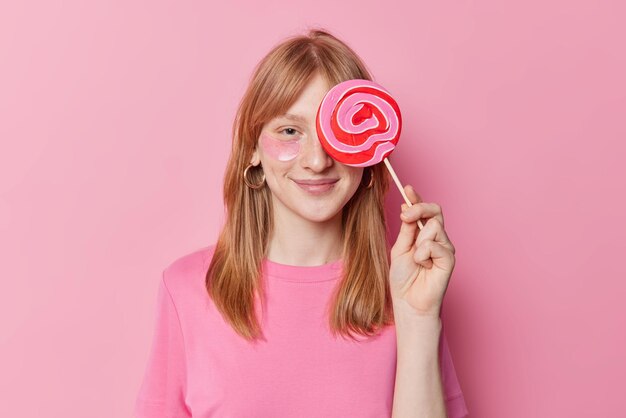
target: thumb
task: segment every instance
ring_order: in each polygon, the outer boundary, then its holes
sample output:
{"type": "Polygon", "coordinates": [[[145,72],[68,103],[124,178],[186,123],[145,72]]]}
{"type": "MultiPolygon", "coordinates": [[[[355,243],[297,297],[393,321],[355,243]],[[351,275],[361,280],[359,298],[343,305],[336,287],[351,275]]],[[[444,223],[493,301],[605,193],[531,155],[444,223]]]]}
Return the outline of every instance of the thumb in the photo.
{"type": "MultiPolygon", "coordinates": [[[[401,219],[401,224],[399,234],[390,254],[392,258],[394,258],[407,252],[411,251],[411,250],[416,238],[417,222],[406,222],[401,219]]],[[[404,186],[404,190],[407,196],[412,203],[416,203],[421,201],[420,197],[410,185],[404,186]]],[[[403,202],[402,209],[404,210],[408,208],[407,204],[403,202]]]]}
{"type": "MultiPolygon", "coordinates": [[[[411,250],[416,238],[417,222],[406,222],[402,219],[399,233],[395,243],[391,249],[390,254],[391,258],[394,259],[399,256],[408,252],[411,250]]],[[[409,207],[405,204],[402,204],[403,207],[409,207]]]]}

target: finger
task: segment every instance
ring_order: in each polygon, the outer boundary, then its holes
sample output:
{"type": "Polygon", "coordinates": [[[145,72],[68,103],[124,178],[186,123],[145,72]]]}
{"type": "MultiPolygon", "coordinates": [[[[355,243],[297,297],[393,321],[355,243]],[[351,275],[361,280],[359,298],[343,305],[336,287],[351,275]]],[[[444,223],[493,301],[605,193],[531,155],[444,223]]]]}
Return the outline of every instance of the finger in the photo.
{"type": "Polygon", "coordinates": [[[454,247],[450,241],[445,230],[437,218],[430,218],[426,223],[423,228],[419,231],[416,240],[416,246],[419,247],[422,242],[426,240],[431,240],[436,242],[449,249],[453,254],[455,251],[454,247]]]}
{"type": "Polygon", "coordinates": [[[410,207],[406,206],[408,207],[402,212],[403,216],[402,219],[408,222],[415,222],[419,219],[437,218],[442,225],[444,225],[444,220],[441,207],[435,203],[419,202],[410,207]]]}
{"type": "Polygon", "coordinates": [[[413,204],[417,203],[422,202],[421,196],[419,196],[419,195],[411,185],[405,185],[404,188],[406,194],[409,199],[409,201],[413,204]]]}
{"type": "Polygon", "coordinates": [[[452,270],[455,263],[455,259],[451,251],[438,243],[431,240],[426,240],[418,247],[414,254],[413,258],[416,263],[429,268],[430,264],[431,263],[440,268],[447,270],[452,270]]]}
{"type": "Polygon", "coordinates": [[[416,222],[406,222],[402,221],[399,233],[395,243],[391,249],[390,254],[391,258],[393,259],[412,250],[413,245],[415,241],[417,226],[416,222]]]}
{"type": "MultiPolygon", "coordinates": [[[[400,255],[413,250],[413,246],[415,242],[415,238],[417,230],[417,224],[413,221],[403,222],[401,224],[399,233],[396,242],[391,250],[391,254],[392,259],[400,255]]],[[[410,202],[414,204],[421,202],[421,198],[411,185],[405,185],[404,190],[410,202]]],[[[404,202],[401,207],[402,211],[405,211],[410,207],[404,202]]]]}

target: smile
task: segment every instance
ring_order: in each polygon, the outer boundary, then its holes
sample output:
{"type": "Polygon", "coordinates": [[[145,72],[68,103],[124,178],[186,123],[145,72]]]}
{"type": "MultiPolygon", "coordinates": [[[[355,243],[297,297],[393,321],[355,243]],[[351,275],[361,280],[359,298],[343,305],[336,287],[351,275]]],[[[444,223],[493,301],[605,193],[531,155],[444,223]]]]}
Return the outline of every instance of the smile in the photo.
{"type": "Polygon", "coordinates": [[[334,189],[334,187],[338,180],[330,180],[330,182],[322,183],[318,183],[312,184],[299,182],[294,180],[295,183],[303,190],[310,194],[315,195],[319,195],[327,193],[334,189]]]}

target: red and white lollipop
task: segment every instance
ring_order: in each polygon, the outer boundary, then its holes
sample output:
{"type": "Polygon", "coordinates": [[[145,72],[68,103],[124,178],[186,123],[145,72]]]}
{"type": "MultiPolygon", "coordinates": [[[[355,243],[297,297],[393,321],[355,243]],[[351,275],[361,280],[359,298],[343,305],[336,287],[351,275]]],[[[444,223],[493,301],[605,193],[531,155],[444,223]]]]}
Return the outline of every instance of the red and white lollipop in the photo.
{"type": "MultiPolygon", "coordinates": [[[[357,167],[368,167],[384,161],[403,197],[408,206],[412,205],[387,158],[394,149],[400,137],[402,122],[399,106],[387,90],[371,80],[359,79],[352,79],[337,84],[326,93],[318,109],[316,120],[317,133],[323,149],[334,159],[346,165],[357,167]]],[[[424,226],[418,221],[420,229],[424,226]]]]}

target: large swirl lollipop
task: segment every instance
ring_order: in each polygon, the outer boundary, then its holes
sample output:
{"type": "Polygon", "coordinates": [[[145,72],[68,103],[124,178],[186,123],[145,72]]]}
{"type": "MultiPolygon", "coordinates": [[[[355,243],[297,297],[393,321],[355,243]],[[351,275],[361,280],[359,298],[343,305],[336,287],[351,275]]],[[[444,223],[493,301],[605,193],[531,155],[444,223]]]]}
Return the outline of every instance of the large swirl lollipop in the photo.
{"type": "MultiPolygon", "coordinates": [[[[323,148],[333,159],[346,165],[357,167],[368,167],[384,161],[389,171],[408,206],[412,206],[387,157],[392,153],[399,139],[402,123],[399,106],[387,90],[373,81],[362,79],[352,79],[337,84],[326,93],[318,109],[316,120],[317,133],[323,148]]],[[[424,226],[419,219],[418,224],[421,230],[424,226]]]]}

